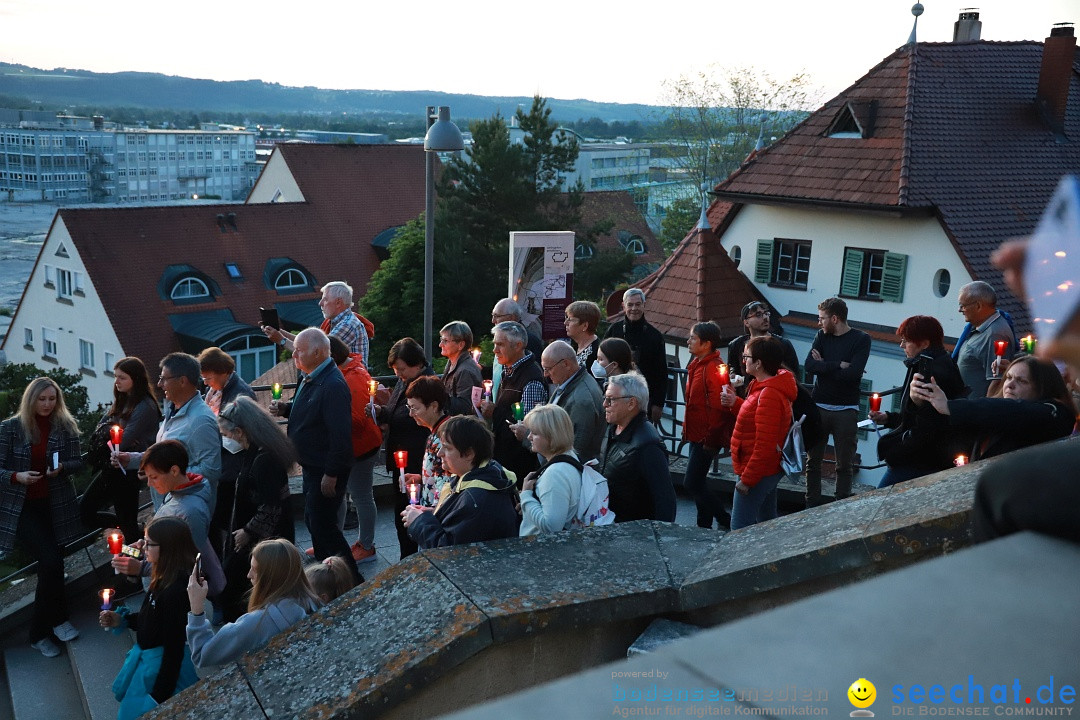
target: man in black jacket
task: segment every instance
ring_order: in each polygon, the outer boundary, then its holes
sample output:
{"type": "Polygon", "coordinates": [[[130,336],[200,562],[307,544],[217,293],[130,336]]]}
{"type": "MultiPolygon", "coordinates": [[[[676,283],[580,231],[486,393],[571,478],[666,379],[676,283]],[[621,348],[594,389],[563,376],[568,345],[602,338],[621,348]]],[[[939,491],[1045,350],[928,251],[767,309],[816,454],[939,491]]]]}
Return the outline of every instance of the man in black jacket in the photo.
{"type": "Polygon", "coordinates": [[[624,292],[623,301],[624,319],[611,325],[604,338],[621,338],[630,345],[637,370],[643,375],[648,385],[649,397],[648,418],[655,422],[660,419],[666,400],[668,380],[667,359],[664,341],[661,332],[647,322],[644,317],[645,295],[641,289],[631,288],[624,292]]]}
{"type": "Polygon", "coordinates": [[[295,365],[304,375],[291,403],[272,403],[271,412],[283,415],[289,419],[288,434],[296,449],[302,470],[305,501],[305,520],[311,536],[315,558],[320,561],[332,555],[342,556],[358,583],[363,581],[352,558],[350,546],[338,526],[337,517],[339,508],[344,499],[350,466],[353,460],[351,433],[351,395],[344,377],[331,358],[329,338],[319,328],[309,328],[296,335],[293,358],[295,365]]]}

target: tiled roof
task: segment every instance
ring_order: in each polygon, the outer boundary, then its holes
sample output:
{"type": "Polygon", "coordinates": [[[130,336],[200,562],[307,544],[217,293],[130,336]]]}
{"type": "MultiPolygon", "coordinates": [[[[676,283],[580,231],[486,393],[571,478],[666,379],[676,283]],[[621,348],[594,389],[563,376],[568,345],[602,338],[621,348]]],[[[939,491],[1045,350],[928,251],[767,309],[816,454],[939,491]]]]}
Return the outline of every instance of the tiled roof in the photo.
{"type": "Polygon", "coordinates": [[[141,357],[148,365],[155,365],[164,354],[181,349],[168,315],[229,308],[239,323],[257,326],[260,306],[271,307],[278,302],[319,298],[318,291],[284,295],[266,287],[263,272],[269,258],[290,258],[309,270],[318,285],[337,279],[350,282],[359,298],[378,263],[370,244],[376,233],[419,216],[424,206],[423,149],[419,147],[297,145],[279,145],[307,199],[304,203],[69,209],[59,211],[126,353],[141,357]],[[221,294],[212,302],[181,306],[160,297],[157,286],[167,265],[191,265],[220,286],[221,294]],[[218,214],[235,213],[237,231],[222,232],[216,220],[218,214]],[[224,266],[226,262],[237,263],[244,280],[230,280],[224,266]]]}
{"type": "Polygon", "coordinates": [[[1080,170],[1080,87],[1075,50],[1065,122],[1066,142],[1059,142],[1035,106],[1043,48],[1042,42],[981,42],[923,43],[903,46],[716,188],[721,200],[744,202],[763,200],[824,203],[937,214],[970,271],[1005,294],[1002,305],[1026,324],[1026,314],[1006,289],[999,272],[989,264],[989,255],[1002,241],[1031,232],[1062,175],[1080,170]],[[830,138],[825,135],[835,119],[849,107],[857,121],[870,126],[865,138],[830,138]]]}
{"type": "MultiPolygon", "coordinates": [[[[721,245],[716,233],[710,228],[694,228],[656,271],[634,285],[646,293],[646,319],[667,337],[686,340],[693,324],[710,320],[717,322],[725,338],[733,338],[744,332],[739,310],[750,300],[764,300],[756,287],[737,268],[721,245]]],[[[714,203],[709,212],[710,225],[717,227],[726,226],[735,213],[731,203],[714,203]]],[[[621,316],[621,290],[610,296],[607,305],[612,320],[621,316]]]]}
{"type": "Polygon", "coordinates": [[[663,249],[628,191],[601,191],[583,193],[583,202],[581,208],[582,224],[585,228],[599,221],[611,220],[615,223],[611,231],[597,238],[594,245],[596,251],[624,249],[618,238],[620,230],[640,237],[644,243],[646,252],[635,256],[634,264],[658,263],[664,259],[663,249]]]}

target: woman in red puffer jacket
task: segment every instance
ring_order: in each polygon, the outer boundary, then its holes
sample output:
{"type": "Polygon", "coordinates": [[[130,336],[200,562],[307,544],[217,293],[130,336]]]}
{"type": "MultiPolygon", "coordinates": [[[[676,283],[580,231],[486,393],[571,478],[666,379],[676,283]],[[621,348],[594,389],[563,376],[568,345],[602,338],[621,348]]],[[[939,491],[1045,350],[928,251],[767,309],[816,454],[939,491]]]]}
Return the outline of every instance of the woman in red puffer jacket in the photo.
{"type": "Polygon", "coordinates": [[[783,475],[780,452],[791,424],[791,405],[798,393],[797,381],[790,372],[781,368],[785,350],[779,340],[770,335],[751,339],[744,348],[743,360],[748,375],[753,377],[745,399],[739,398],[729,386],[724,389],[721,404],[738,412],[732,439],[731,452],[734,470],[739,476],[733,503],[731,526],[733,530],[777,517],[777,487],[783,475]]]}

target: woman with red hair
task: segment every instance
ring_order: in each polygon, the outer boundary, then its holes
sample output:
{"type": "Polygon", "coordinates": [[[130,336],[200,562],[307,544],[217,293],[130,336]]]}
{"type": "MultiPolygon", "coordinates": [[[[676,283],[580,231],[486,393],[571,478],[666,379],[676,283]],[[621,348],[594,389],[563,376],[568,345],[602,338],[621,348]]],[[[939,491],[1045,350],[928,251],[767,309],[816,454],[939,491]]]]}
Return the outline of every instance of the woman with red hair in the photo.
{"type": "Polygon", "coordinates": [[[869,417],[877,423],[892,429],[878,441],[878,457],[889,465],[877,487],[885,487],[951,467],[957,448],[956,431],[950,429],[948,420],[935,411],[929,404],[912,398],[907,391],[915,373],[934,378],[944,394],[950,399],[965,397],[965,385],[955,362],[943,345],[944,335],[940,322],[931,316],[915,315],[901,322],[896,333],[905,356],[904,364],[907,370],[901,393],[900,412],[870,412],[869,417]]]}

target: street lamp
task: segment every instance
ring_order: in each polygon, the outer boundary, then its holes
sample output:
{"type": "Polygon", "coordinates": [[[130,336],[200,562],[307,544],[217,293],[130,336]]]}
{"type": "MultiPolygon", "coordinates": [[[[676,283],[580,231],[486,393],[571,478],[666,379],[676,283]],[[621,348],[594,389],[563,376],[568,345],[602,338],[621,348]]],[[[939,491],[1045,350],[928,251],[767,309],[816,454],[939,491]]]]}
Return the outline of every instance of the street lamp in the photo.
{"type": "Polygon", "coordinates": [[[433,358],[431,348],[433,316],[434,220],[435,205],[434,188],[434,154],[438,152],[461,151],[464,146],[462,135],[456,125],[450,121],[450,108],[446,106],[435,107],[428,105],[426,110],[427,124],[427,131],[424,142],[426,179],[425,188],[425,246],[423,344],[425,354],[430,362],[433,358]]]}

